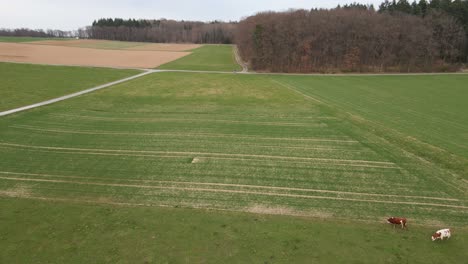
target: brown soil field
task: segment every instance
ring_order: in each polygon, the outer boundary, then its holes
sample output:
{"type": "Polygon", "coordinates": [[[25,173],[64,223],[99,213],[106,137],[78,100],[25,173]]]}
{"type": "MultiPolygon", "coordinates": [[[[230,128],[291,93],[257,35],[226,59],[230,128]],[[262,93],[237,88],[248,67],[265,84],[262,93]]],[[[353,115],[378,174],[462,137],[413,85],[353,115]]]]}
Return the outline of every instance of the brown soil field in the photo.
{"type": "Polygon", "coordinates": [[[41,64],[85,66],[125,68],[154,68],[187,55],[191,53],[187,52],[153,51],[116,50],[96,49],[58,46],[40,45],[9,43],[0,43],[0,61],[11,62],[19,62],[41,64]]]}
{"type": "Polygon", "coordinates": [[[116,41],[100,40],[80,39],[78,40],[49,40],[29,42],[24,44],[47,45],[58,46],[77,47],[86,48],[109,49],[115,49],[151,51],[186,51],[194,49],[203,46],[196,44],[186,44],[164,43],[150,43],[134,42],[116,41]]]}

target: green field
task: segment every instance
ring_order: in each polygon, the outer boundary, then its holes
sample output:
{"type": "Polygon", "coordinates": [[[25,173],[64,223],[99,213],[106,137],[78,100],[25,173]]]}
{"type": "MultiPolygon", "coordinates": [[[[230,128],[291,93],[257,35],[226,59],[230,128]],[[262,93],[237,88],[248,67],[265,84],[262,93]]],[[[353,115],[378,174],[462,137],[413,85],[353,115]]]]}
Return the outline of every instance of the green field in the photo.
{"type": "Polygon", "coordinates": [[[442,243],[429,241],[434,229],[429,227],[411,226],[409,231],[394,229],[382,223],[366,224],[350,221],[350,222],[281,216],[275,216],[200,210],[146,207],[87,205],[76,203],[50,202],[46,201],[4,199],[0,198],[0,247],[0,262],[5,263],[399,263],[461,263],[468,258],[468,253],[465,249],[468,242],[468,229],[455,229],[456,234],[449,240],[442,243]]]}
{"type": "Polygon", "coordinates": [[[175,262],[294,262],[396,262],[421,263],[447,261],[457,263],[466,259],[468,201],[467,166],[462,138],[468,134],[466,127],[467,94],[462,88],[468,81],[468,75],[446,76],[406,76],[316,77],[228,74],[208,74],[163,72],[153,74],[103,90],[46,107],[0,118],[0,194],[3,211],[0,217],[0,242],[6,262],[33,262],[36,258],[44,261],[68,255],[72,262],[88,262],[91,257],[98,262],[113,262],[138,256],[140,261],[175,262]],[[392,215],[409,217],[410,231],[394,230],[383,222],[385,218],[392,215]],[[430,233],[445,226],[452,228],[455,236],[445,244],[430,242],[430,233]],[[411,128],[410,124],[419,122],[426,132],[411,128]],[[438,151],[449,156],[437,159],[438,151]],[[20,257],[18,251],[31,253],[20,257]],[[426,122],[418,119],[427,115],[426,122]]]}
{"type": "Polygon", "coordinates": [[[26,42],[40,41],[45,40],[68,40],[70,39],[58,38],[50,38],[32,37],[16,37],[4,36],[0,36],[0,42],[13,42],[17,43],[26,42]]]}
{"type": "Polygon", "coordinates": [[[411,136],[417,139],[422,143],[428,144],[465,158],[465,162],[468,162],[468,106],[467,102],[468,96],[468,75],[464,75],[400,76],[385,76],[317,77],[313,78],[307,77],[284,77],[279,79],[288,85],[292,85],[299,91],[337,107],[343,111],[349,111],[368,120],[381,125],[388,129],[394,129],[406,136],[411,136]]]}
{"type": "Polygon", "coordinates": [[[67,67],[59,66],[51,66],[24,64],[6,63],[0,62],[0,80],[2,80],[0,84],[0,111],[3,111],[36,103],[68,94],[120,79],[139,73],[133,70],[122,70],[99,68],[67,67]]]}
{"type": "MultiPolygon", "coordinates": [[[[88,43],[82,42],[71,45],[67,45],[67,46],[76,47],[86,48],[99,49],[108,49],[115,50],[126,49],[146,45],[151,43],[140,42],[136,42],[116,41],[110,41],[92,42],[92,41],[88,43]]],[[[36,44],[40,44],[42,43],[38,43],[36,44]]]]}
{"type": "MultiPolygon", "coordinates": [[[[69,47],[75,47],[97,49],[124,50],[129,50],[134,51],[145,50],[145,46],[153,46],[154,50],[146,50],[149,51],[158,51],[158,49],[154,47],[154,44],[161,44],[161,51],[166,51],[164,45],[174,45],[169,43],[158,43],[146,42],[114,41],[108,40],[86,39],[81,40],[73,41],[69,41],[68,43],[64,43],[63,47],[64,46],[69,47]]],[[[29,44],[48,45],[57,45],[57,43],[52,43],[49,41],[42,42],[40,41],[35,41],[29,44]]],[[[54,39],[44,39],[47,40],[56,40],[54,39]]],[[[188,49],[184,51],[191,51],[188,49]]],[[[176,50],[171,52],[177,52],[176,50]]],[[[44,40],[43,38],[39,40],[44,40]]]]}
{"type": "Polygon", "coordinates": [[[237,63],[234,56],[233,49],[233,45],[205,45],[201,47],[193,50],[191,54],[177,60],[160,66],[159,69],[184,70],[211,71],[238,71],[242,69],[237,63]]]}

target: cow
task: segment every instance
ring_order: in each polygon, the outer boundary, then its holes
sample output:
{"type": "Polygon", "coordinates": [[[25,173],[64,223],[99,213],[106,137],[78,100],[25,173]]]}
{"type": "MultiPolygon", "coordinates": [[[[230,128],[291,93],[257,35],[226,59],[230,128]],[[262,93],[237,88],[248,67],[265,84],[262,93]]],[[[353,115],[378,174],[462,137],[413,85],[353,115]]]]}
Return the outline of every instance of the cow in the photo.
{"type": "Polygon", "coordinates": [[[451,237],[451,233],[450,229],[446,228],[448,229],[443,229],[438,231],[432,235],[432,241],[439,240],[437,239],[444,240],[445,238],[449,239],[451,237]]]}
{"type": "Polygon", "coordinates": [[[395,225],[401,225],[401,228],[407,228],[407,219],[405,218],[395,217],[391,217],[387,219],[387,221],[388,223],[394,225],[395,228],[395,225]]]}

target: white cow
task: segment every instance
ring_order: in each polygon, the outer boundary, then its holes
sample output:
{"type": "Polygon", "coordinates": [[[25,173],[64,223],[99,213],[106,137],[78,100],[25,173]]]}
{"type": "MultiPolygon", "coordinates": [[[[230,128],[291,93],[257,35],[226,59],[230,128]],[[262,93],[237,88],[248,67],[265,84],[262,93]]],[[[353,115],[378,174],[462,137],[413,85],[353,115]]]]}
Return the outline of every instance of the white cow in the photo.
{"type": "Polygon", "coordinates": [[[432,236],[432,241],[434,241],[438,239],[443,240],[446,238],[449,239],[451,237],[451,233],[450,229],[446,228],[448,229],[443,229],[438,231],[434,234],[432,236]]]}

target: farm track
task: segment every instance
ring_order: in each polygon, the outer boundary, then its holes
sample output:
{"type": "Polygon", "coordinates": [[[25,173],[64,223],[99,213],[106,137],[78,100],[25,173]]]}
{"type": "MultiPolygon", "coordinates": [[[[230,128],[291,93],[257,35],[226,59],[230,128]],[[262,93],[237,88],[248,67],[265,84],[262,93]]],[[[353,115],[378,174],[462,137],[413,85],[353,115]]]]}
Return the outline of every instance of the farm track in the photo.
{"type": "Polygon", "coordinates": [[[248,68],[247,64],[243,62],[243,61],[239,53],[238,47],[236,45],[234,48],[234,54],[236,61],[242,68],[242,69],[241,73],[247,73],[249,71],[248,68]]]}
{"type": "Polygon", "coordinates": [[[89,93],[106,88],[111,86],[129,81],[152,73],[157,71],[155,70],[149,70],[139,74],[119,80],[115,81],[88,89],[67,95],[41,102],[30,105],[9,110],[0,112],[0,117],[5,116],[24,111],[55,103],[69,99],[89,93]]]}

